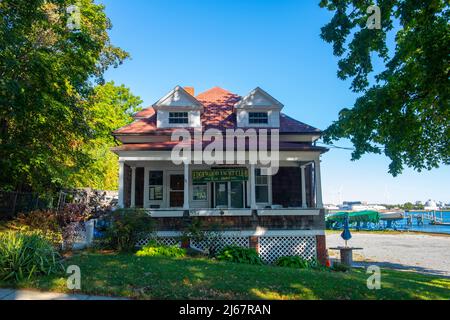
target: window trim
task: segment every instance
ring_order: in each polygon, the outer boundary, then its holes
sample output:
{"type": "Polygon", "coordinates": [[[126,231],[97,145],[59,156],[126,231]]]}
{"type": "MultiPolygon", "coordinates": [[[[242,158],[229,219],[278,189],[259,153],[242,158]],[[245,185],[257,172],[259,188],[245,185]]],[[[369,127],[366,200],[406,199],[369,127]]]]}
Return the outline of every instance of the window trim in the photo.
{"type": "Polygon", "coordinates": [[[150,203],[163,202],[164,200],[164,171],[162,170],[149,170],[148,179],[148,200],[150,203]],[[160,187],[162,188],[162,192],[161,199],[151,199],[151,191],[150,191],[152,187],[160,187]],[[161,173],[162,183],[163,184],[151,184],[151,174],[153,173],[161,173]]]}
{"type": "Polygon", "coordinates": [[[254,125],[268,125],[269,123],[269,113],[267,112],[249,112],[248,114],[248,118],[249,124],[254,125]]]}
{"type": "Polygon", "coordinates": [[[261,172],[262,170],[259,168],[255,168],[255,199],[257,204],[261,204],[270,205],[271,201],[271,179],[270,175],[262,175],[261,172]],[[258,202],[256,193],[257,187],[266,187],[267,189],[267,201],[265,202],[258,202]],[[258,182],[258,177],[264,177],[267,179],[265,184],[259,183],[258,182]]]}
{"type": "Polygon", "coordinates": [[[176,125],[189,124],[189,112],[183,111],[179,112],[169,112],[168,117],[168,123],[176,125]]]}
{"type": "Polygon", "coordinates": [[[192,188],[192,199],[190,199],[194,202],[208,202],[209,200],[209,184],[207,183],[193,183],[191,184],[192,188]],[[205,186],[206,188],[206,199],[200,200],[194,198],[194,190],[195,186],[205,186]]]}

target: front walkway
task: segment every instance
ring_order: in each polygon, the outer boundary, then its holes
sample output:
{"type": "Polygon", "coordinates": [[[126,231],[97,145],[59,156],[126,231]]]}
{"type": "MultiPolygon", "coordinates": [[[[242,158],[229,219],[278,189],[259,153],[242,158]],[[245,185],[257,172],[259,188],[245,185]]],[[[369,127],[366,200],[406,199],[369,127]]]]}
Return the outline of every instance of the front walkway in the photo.
{"type": "Polygon", "coordinates": [[[0,300],[128,300],[121,298],[116,298],[101,296],[93,296],[83,295],[73,294],[75,295],[68,294],[49,292],[43,292],[27,290],[1,289],[0,290],[0,300]]]}

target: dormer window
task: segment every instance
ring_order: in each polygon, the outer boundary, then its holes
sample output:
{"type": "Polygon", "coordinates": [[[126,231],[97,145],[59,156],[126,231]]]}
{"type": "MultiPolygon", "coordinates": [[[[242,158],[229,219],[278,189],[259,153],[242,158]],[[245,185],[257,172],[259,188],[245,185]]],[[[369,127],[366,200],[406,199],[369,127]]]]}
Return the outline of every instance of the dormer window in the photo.
{"type": "Polygon", "coordinates": [[[280,116],[283,105],[269,94],[260,88],[256,88],[234,105],[236,116],[237,127],[242,128],[280,128],[280,116]]]}
{"type": "Polygon", "coordinates": [[[153,103],[153,108],[156,112],[157,129],[172,128],[201,128],[201,115],[204,110],[204,105],[193,96],[194,92],[192,88],[188,92],[180,86],[177,86],[169,93],[154,104],[153,103]]]}
{"type": "Polygon", "coordinates": [[[189,122],[189,116],[188,112],[170,112],[169,115],[169,124],[188,124],[189,122]]]}
{"type": "Polygon", "coordinates": [[[249,112],[249,124],[268,124],[269,120],[268,119],[268,112],[249,112]]]}

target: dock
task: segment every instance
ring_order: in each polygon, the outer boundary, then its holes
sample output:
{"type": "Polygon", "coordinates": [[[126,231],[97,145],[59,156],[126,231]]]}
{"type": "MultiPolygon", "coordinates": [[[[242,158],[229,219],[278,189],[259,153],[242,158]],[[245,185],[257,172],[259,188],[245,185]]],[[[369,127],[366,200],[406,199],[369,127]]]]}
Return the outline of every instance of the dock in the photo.
{"type": "Polygon", "coordinates": [[[450,223],[445,223],[444,220],[443,216],[443,212],[441,211],[439,215],[436,211],[426,211],[418,213],[409,215],[411,217],[417,219],[419,225],[424,223],[424,221],[430,221],[429,223],[432,225],[446,226],[450,226],[450,223]]]}

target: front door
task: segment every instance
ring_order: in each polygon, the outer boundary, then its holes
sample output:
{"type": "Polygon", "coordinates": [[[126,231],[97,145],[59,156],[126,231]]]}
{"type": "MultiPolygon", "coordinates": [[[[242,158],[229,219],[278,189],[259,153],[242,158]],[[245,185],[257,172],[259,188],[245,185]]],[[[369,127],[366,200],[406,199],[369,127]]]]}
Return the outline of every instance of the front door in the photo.
{"type": "Polygon", "coordinates": [[[228,182],[219,182],[215,183],[215,204],[216,208],[228,208],[228,182]]]}
{"type": "Polygon", "coordinates": [[[184,204],[184,175],[182,174],[170,174],[169,199],[169,207],[172,208],[182,208],[184,204]]]}
{"type": "Polygon", "coordinates": [[[230,182],[230,194],[231,208],[238,208],[236,209],[244,208],[244,191],[243,182],[230,182]]]}
{"type": "Polygon", "coordinates": [[[230,208],[239,209],[244,208],[244,182],[216,182],[214,192],[215,190],[215,208],[230,208]]]}

